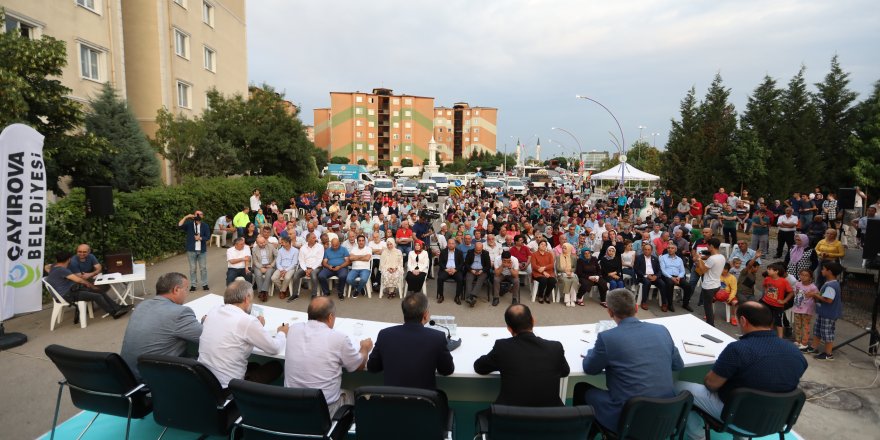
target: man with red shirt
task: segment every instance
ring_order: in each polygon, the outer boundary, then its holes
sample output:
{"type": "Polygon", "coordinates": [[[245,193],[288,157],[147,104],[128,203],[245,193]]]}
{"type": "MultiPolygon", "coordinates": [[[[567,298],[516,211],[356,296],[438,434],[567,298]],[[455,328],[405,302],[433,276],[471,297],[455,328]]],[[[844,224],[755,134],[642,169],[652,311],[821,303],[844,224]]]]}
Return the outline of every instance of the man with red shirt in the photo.
{"type": "Polygon", "coordinates": [[[723,187],[721,187],[713,196],[713,200],[717,201],[721,204],[727,203],[728,197],[723,187]]]}
{"type": "Polygon", "coordinates": [[[413,231],[410,229],[408,220],[403,220],[400,225],[400,226],[396,232],[395,237],[398,249],[401,251],[405,262],[413,244],[413,231]]]}
{"type": "Polygon", "coordinates": [[[691,198],[690,203],[690,209],[689,213],[691,218],[695,218],[701,221],[701,219],[703,212],[703,204],[698,201],[694,198],[691,198]]]}
{"type": "Polygon", "coordinates": [[[515,257],[519,263],[519,270],[521,274],[524,270],[526,273],[530,273],[526,269],[528,268],[531,255],[531,252],[527,246],[523,244],[524,238],[520,235],[515,236],[515,242],[514,246],[510,250],[511,256],[515,257]]]}

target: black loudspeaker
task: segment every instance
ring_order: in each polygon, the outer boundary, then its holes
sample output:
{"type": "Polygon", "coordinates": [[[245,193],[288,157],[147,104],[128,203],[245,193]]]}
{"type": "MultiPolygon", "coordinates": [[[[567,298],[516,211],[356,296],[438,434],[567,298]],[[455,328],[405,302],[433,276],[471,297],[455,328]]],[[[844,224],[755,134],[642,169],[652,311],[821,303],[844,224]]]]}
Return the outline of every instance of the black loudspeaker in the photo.
{"type": "Polygon", "coordinates": [[[880,254],[880,219],[868,219],[865,235],[862,237],[863,249],[863,259],[868,260],[872,260],[880,254]]]}
{"type": "Polygon", "coordinates": [[[841,210],[846,209],[850,210],[854,208],[856,194],[856,190],[853,188],[840,188],[837,193],[838,207],[841,210]]]}
{"type": "Polygon", "coordinates": [[[113,203],[113,198],[112,187],[108,186],[90,186],[85,188],[86,202],[85,208],[87,217],[103,217],[115,214],[113,203]]]}

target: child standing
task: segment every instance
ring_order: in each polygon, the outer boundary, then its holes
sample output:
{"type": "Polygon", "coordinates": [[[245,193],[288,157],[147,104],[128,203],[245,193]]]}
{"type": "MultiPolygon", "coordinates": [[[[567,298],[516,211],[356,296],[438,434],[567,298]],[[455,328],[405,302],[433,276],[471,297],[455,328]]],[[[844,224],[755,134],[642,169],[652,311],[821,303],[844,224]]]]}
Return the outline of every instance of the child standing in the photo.
{"type": "Polygon", "coordinates": [[[799,276],[800,280],[795,285],[795,289],[794,304],[792,309],[793,315],[793,331],[794,341],[800,350],[807,347],[809,343],[811,325],[816,306],[814,298],[808,295],[811,293],[815,294],[819,292],[813,281],[812,272],[808,269],[800,270],[799,276]]]}
{"type": "Polygon", "coordinates": [[[767,275],[763,280],[764,294],[761,301],[769,307],[774,317],[774,325],[777,331],[778,337],[783,338],[784,325],[783,324],[783,316],[785,308],[785,304],[791,300],[793,296],[793,291],[791,286],[787,280],[779,275],[785,273],[783,265],[779,261],[769,265],[767,271],[767,275]]]}
{"type": "Polygon", "coordinates": [[[816,301],[816,321],[813,327],[813,340],[811,345],[802,350],[806,353],[818,353],[820,341],[824,343],[824,351],[813,357],[818,360],[833,360],[833,342],[835,338],[835,329],[836,321],[842,314],[842,302],[840,285],[837,278],[843,269],[841,265],[835,261],[824,261],[821,267],[821,274],[827,280],[822,287],[821,294],[816,292],[807,294],[816,301]]]}

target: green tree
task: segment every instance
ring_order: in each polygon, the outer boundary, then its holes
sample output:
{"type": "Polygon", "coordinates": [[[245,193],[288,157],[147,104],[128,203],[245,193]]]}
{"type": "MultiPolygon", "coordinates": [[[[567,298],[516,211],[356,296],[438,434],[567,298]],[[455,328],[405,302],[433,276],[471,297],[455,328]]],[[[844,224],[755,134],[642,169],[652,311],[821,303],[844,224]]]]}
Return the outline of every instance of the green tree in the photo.
{"type": "Polygon", "coordinates": [[[390,160],[384,159],[378,161],[378,166],[382,169],[386,171],[389,171],[392,164],[390,160]]]}
{"type": "MultiPolygon", "coordinates": [[[[107,182],[112,177],[112,171],[101,164],[99,159],[115,153],[109,143],[92,134],[78,130],[82,126],[83,114],[81,104],[67,97],[73,92],[59,81],[67,61],[66,42],[44,35],[40,40],[31,40],[13,32],[0,32],[0,115],[0,128],[15,123],[23,123],[32,127],[44,136],[44,156],[47,174],[48,189],[59,195],[63,194],[58,184],[58,178],[67,175],[76,175],[82,180],[107,182]]],[[[0,7],[0,22],[5,21],[5,12],[0,7]]]]}
{"type": "Polygon", "coordinates": [[[768,175],[766,164],[769,157],[769,151],[763,146],[755,132],[747,129],[741,129],[736,132],[736,140],[726,158],[731,170],[731,177],[736,180],[736,188],[738,192],[747,187],[759,195],[756,183],[765,181],[768,175]]]}
{"type": "Polygon", "coordinates": [[[824,77],[824,82],[815,84],[818,90],[814,97],[815,106],[818,113],[819,123],[816,132],[816,152],[821,165],[821,178],[816,180],[830,188],[837,188],[851,186],[852,167],[855,161],[853,156],[847,153],[848,141],[853,129],[853,120],[850,110],[857,97],[856,93],[848,89],[849,79],[849,73],[843,71],[840,66],[837,55],[832,58],[829,73],[824,77]]]}
{"type": "Polygon", "coordinates": [[[770,155],[772,193],[777,199],[791,194],[791,192],[811,189],[819,180],[818,156],[815,141],[815,129],[818,125],[818,114],[806,88],[805,75],[805,67],[802,66],[798,73],[792,78],[782,96],[782,118],[778,133],[778,141],[770,155]]]}
{"type": "Polygon", "coordinates": [[[733,181],[729,164],[725,159],[733,148],[737,126],[737,117],[734,107],[728,100],[730,93],[730,89],[724,87],[721,75],[717,73],[703,101],[698,108],[699,122],[699,150],[694,152],[691,156],[692,164],[684,170],[688,177],[688,192],[682,195],[692,195],[702,199],[707,199],[719,186],[728,186],[727,182],[733,181]]]}
{"type": "MultiPolygon", "coordinates": [[[[770,153],[778,147],[778,140],[779,132],[782,121],[782,101],[783,91],[777,87],[776,81],[769,76],[765,76],[761,84],[756,88],[748,99],[745,110],[740,119],[740,131],[735,150],[729,157],[735,157],[737,161],[742,161],[743,166],[736,162],[731,162],[732,167],[736,170],[743,170],[748,179],[739,178],[739,185],[747,185],[753,194],[765,195],[771,192],[772,186],[767,173],[767,167],[763,161],[760,165],[765,171],[753,176],[751,166],[758,166],[752,158],[744,156],[751,151],[764,155],[765,159],[770,159],[770,153]],[[751,145],[752,135],[757,145],[751,145]]],[[[774,165],[773,179],[790,179],[793,168],[788,164],[774,165]]],[[[735,176],[740,173],[735,172],[735,176]]]]}
{"type": "Polygon", "coordinates": [[[175,115],[165,109],[159,109],[156,120],[158,127],[151,143],[158,153],[170,162],[176,179],[179,183],[186,177],[206,177],[225,176],[235,174],[238,169],[238,158],[230,143],[220,139],[200,118],[190,119],[180,115],[175,115]]]}
{"type": "Polygon", "coordinates": [[[551,159],[545,162],[545,165],[550,165],[550,162],[555,161],[557,161],[559,167],[567,169],[568,167],[568,159],[564,157],[560,156],[551,159]]]}
{"type": "MultiPolygon", "coordinates": [[[[698,104],[695,94],[695,88],[692,87],[680,103],[680,121],[673,119],[671,123],[671,129],[665,152],[661,158],[662,168],[659,175],[667,187],[677,194],[690,193],[691,183],[689,174],[684,171],[693,166],[699,166],[699,145],[700,141],[699,122],[697,111],[698,104]]],[[[616,161],[609,166],[616,166],[616,161]]]]}
{"type": "Polygon", "coordinates": [[[85,116],[85,127],[90,133],[107,140],[119,153],[100,158],[99,161],[103,166],[113,170],[112,180],[108,181],[88,181],[89,176],[73,175],[74,186],[86,186],[108,183],[119,191],[129,192],[142,188],[160,184],[160,164],[146,137],[132,112],[124,101],[120,99],[109,83],[104,83],[101,95],[91,104],[92,112],[85,116]]]}
{"type": "Polygon", "coordinates": [[[350,159],[346,157],[339,156],[335,156],[330,159],[330,163],[333,164],[348,164],[350,163],[350,159]]]}
{"type": "Polygon", "coordinates": [[[367,166],[368,164],[367,160],[362,158],[357,161],[357,164],[363,166],[367,166]]]}
{"type": "Polygon", "coordinates": [[[880,139],[880,80],[874,84],[873,91],[869,98],[857,105],[853,110],[854,130],[848,141],[850,152],[855,162],[852,171],[855,182],[874,195],[880,188],[880,139]]]}
{"type": "Polygon", "coordinates": [[[400,160],[400,166],[403,167],[410,167],[414,166],[413,161],[413,160],[409,158],[405,158],[400,160]]]}
{"type": "Polygon", "coordinates": [[[646,172],[657,175],[661,174],[662,168],[661,153],[646,141],[637,139],[627,151],[627,162],[634,167],[646,172]]]}

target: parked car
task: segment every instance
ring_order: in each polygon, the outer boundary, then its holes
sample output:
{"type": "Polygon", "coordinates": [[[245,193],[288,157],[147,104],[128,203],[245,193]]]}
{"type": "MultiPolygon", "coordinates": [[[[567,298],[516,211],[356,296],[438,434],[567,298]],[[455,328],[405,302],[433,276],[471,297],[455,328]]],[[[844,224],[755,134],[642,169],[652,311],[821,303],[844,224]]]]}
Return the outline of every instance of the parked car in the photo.
{"type": "Polygon", "coordinates": [[[438,187],[437,182],[431,179],[423,179],[418,181],[417,186],[419,192],[427,198],[429,202],[436,202],[438,198],[438,187]]]}
{"type": "Polygon", "coordinates": [[[484,190],[493,195],[503,190],[505,186],[504,183],[497,179],[484,179],[482,183],[484,190]]]}
{"type": "Polygon", "coordinates": [[[411,180],[406,180],[401,186],[400,193],[404,196],[409,197],[417,196],[420,192],[417,181],[411,180]]]}
{"type": "Polygon", "coordinates": [[[518,179],[509,179],[506,181],[505,192],[509,195],[527,195],[528,189],[526,185],[522,181],[518,179]]]}

